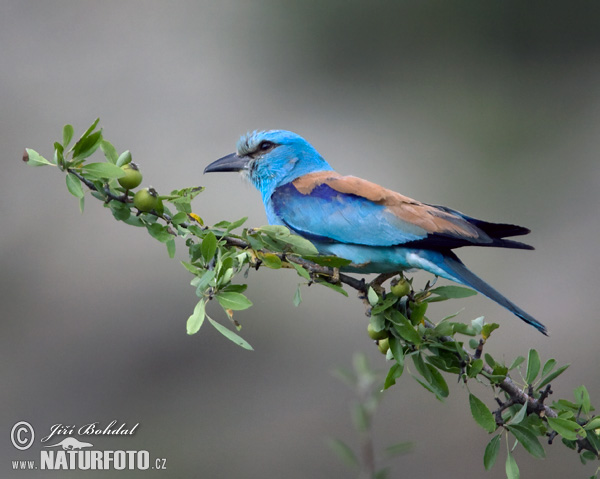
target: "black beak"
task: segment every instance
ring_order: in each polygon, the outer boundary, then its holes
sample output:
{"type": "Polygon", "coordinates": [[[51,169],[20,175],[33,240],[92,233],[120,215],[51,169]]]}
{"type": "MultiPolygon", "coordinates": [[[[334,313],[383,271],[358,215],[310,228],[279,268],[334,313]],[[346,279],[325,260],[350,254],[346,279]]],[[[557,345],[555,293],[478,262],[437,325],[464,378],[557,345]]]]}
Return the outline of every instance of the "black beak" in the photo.
{"type": "Polygon", "coordinates": [[[205,168],[204,173],[213,172],[225,172],[240,171],[248,168],[249,157],[239,157],[236,152],[231,154],[217,160],[210,164],[205,168]]]}

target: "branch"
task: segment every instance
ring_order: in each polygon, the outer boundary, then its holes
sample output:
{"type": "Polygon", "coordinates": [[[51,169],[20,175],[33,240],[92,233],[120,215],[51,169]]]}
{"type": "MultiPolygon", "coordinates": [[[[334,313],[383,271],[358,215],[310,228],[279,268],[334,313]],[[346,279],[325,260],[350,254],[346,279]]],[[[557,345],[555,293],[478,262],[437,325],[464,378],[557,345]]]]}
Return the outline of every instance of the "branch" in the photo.
{"type": "MultiPolygon", "coordinates": [[[[485,364],[481,357],[484,345],[497,324],[484,324],[481,317],[470,324],[450,321],[451,316],[434,325],[424,316],[429,302],[465,297],[476,292],[460,286],[434,287],[434,282],[415,294],[411,281],[401,276],[391,282],[391,293],[387,297],[382,284],[396,274],[381,274],[369,282],[340,272],[338,268],[349,263],[335,256],[317,256],[317,250],[308,240],[292,234],[286,227],[270,225],[253,230],[244,229],[241,236],[230,233],[242,225],[246,218],[232,223],[223,221],[211,227],[204,226],[201,218],[192,212],[191,201],[203,188],[186,188],[158,198],[160,206],[135,213],[132,209],[142,205],[130,191],[131,182],[122,180],[132,158],[128,150],[119,155],[113,145],[103,139],[101,130],[95,131],[98,119],[69,150],[74,128],[70,125],[64,126],[62,143],[54,143],[54,157],[50,161],[28,148],[23,158],[31,166],[53,165],[68,173],[66,184],[69,192],[78,198],[83,212],[84,197],[83,184],[110,209],[115,218],[136,226],[146,227],[151,236],[165,244],[171,258],[175,253],[175,237],[183,237],[189,252],[189,261],[181,263],[194,277],[191,283],[196,289],[197,304],[187,322],[187,334],[195,334],[206,319],[205,307],[209,301],[216,299],[236,330],[240,325],[233,317],[234,312],[249,308],[253,304],[244,294],[247,284],[233,284],[231,280],[248,268],[263,265],[269,268],[293,267],[309,283],[319,283],[346,294],[341,284],[356,290],[366,306],[370,318],[369,335],[377,341],[379,350],[394,360],[385,381],[384,390],[393,385],[403,372],[406,357],[413,360],[420,384],[442,399],[450,393],[442,372],[456,374],[462,380],[483,376],[492,387],[503,391],[507,399],[503,402],[497,397],[499,408],[492,413],[482,401],[470,394],[469,401],[474,419],[490,433],[502,425],[504,434],[511,433],[533,456],[542,457],[544,452],[536,437],[548,434],[550,444],[559,431],[568,446],[585,452],[580,456],[583,462],[598,454],[600,443],[598,418],[589,417],[593,409],[585,386],[576,389],[576,403],[562,400],[546,406],[545,401],[552,392],[550,384],[567,366],[553,370],[557,362],[551,358],[542,368],[537,351],[530,349],[526,377],[527,387],[521,388],[508,376],[509,368],[485,354],[485,364]],[[99,147],[108,161],[104,163],[84,163],[99,147]],[[474,352],[469,352],[455,335],[481,336],[480,340],[471,339],[469,343],[474,352]],[[176,213],[163,206],[162,201],[172,203],[176,213]],[[544,389],[536,392],[532,384],[546,385],[544,389]],[[542,383],[535,381],[542,369],[542,383]],[[525,414],[532,416],[530,421],[523,421],[525,414]],[[527,406],[516,409],[517,404],[527,406]]],[[[252,349],[250,345],[235,332],[209,318],[208,322],[227,338],[242,347],[252,349]]],[[[300,288],[294,297],[295,305],[301,301],[300,288]]],[[[511,369],[517,367],[525,358],[517,358],[511,369]]],[[[365,458],[369,464],[371,451],[365,449],[365,458]]],[[[493,445],[497,455],[497,440],[493,445]]]]}

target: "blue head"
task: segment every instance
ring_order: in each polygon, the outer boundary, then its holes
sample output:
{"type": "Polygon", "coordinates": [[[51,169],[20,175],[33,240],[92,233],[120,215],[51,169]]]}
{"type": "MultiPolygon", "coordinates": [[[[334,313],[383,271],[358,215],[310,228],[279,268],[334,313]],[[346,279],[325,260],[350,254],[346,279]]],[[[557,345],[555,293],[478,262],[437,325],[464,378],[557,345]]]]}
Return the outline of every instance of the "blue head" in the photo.
{"type": "Polygon", "coordinates": [[[269,198],[275,188],[308,173],[333,169],[308,142],[298,135],[292,132],[283,130],[270,130],[268,131],[256,131],[245,134],[237,141],[237,152],[224,157],[208,165],[204,172],[238,171],[254,185],[261,193],[264,199],[269,198]]]}

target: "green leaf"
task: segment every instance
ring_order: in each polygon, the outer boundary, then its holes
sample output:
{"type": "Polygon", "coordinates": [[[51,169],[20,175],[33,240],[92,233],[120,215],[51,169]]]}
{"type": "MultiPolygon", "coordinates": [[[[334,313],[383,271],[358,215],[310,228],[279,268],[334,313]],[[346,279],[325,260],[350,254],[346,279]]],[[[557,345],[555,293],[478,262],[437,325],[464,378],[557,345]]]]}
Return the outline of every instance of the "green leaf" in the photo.
{"type": "Polygon", "coordinates": [[[438,399],[448,397],[449,393],[449,389],[447,384],[442,375],[437,368],[430,364],[425,365],[429,370],[431,379],[430,384],[435,392],[438,399]]]}
{"type": "Polygon", "coordinates": [[[420,324],[423,320],[428,307],[428,302],[419,302],[415,303],[411,301],[409,305],[410,307],[410,322],[414,325],[420,324]]]}
{"type": "Polygon", "coordinates": [[[534,349],[530,349],[529,352],[528,359],[526,376],[526,380],[527,384],[532,384],[535,380],[539,372],[541,364],[538,352],[534,349]]]}
{"type": "Polygon", "coordinates": [[[190,263],[183,261],[181,261],[181,263],[184,267],[187,270],[191,273],[195,275],[198,275],[202,270],[199,268],[190,263]]]}
{"type": "Polygon", "coordinates": [[[501,326],[497,323],[489,323],[483,325],[481,331],[482,337],[487,340],[490,336],[492,332],[500,327],[501,326]]]}
{"type": "Polygon", "coordinates": [[[525,358],[522,356],[518,356],[509,367],[509,370],[512,370],[516,368],[525,361],[525,358]]]}
{"type": "Polygon", "coordinates": [[[234,292],[219,292],[214,296],[219,302],[224,309],[239,310],[244,310],[250,308],[253,304],[247,297],[240,293],[234,292]]]}
{"type": "Polygon", "coordinates": [[[520,475],[518,466],[515,459],[509,451],[507,455],[505,470],[508,479],[520,479],[520,475]]]}
{"type": "Polygon", "coordinates": [[[289,261],[289,264],[297,271],[298,275],[304,278],[305,279],[310,281],[311,279],[309,272],[302,266],[292,261],[289,261]]]}
{"type": "Polygon", "coordinates": [[[482,359],[476,359],[471,363],[469,368],[468,369],[468,377],[473,378],[475,378],[481,371],[483,369],[484,363],[482,359]]]}
{"type": "Polygon", "coordinates": [[[550,373],[555,366],[556,364],[556,360],[554,359],[549,359],[544,365],[543,367],[541,376],[543,378],[550,373]]]}
{"type": "Polygon", "coordinates": [[[387,389],[392,386],[396,384],[396,380],[402,375],[404,369],[402,364],[395,363],[388,372],[384,382],[384,389],[387,389]]]}
{"type": "Polygon", "coordinates": [[[261,231],[270,236],[280,238],[286,237],[291,235],[289,229],[284,226],[278,225],[266,225],[255,229],[258,231],[261,231]]]}
{"type": "Polygon", "coordinates": [[[26,148],[27,158],[27,164],[31,166],[44,166],[49,165],[54,166],[54,164],[49,161],[42,156],[33,149],[26,148]]]}
{"type": "Polygon", "coordinates": [[[345,464],[350,467],[358,468],[360,463],[357,457],[350,447],[342,441],[338,439],[331,438],[326,441],[329,447],[338,457],[345,464]]]}
{"type": "Polygon", "coordinates": [[[222,290],[228,292],[233,292],[242,293],[247,289],[248,285],[246,284],[229,284],[222,290]]]}
{"type": "Polygon", "coordinates": [[[173,239],[173,235],[168,232],[168,227],[163,225],[159,223],[152,223],[154,224],[147,225],[147,229],[150,235],[154,238],[163,243],[165,243],[173,239]]]}
{"type": "Polygon", "coordinates": [[[53,162],[62,169],[64,168],[64,148],[61,143],[55,142],[54,145],[55,150],[54,153],[54,157],[53,162]]]}
{"type": "Polygon", "coordinates": [[[317,255],[318,251],[316,247],[308,240],[300,236],[295,235],[291,235],[284,238],[276,238],[291,246],[292,251],[302,256],[307,255],[317,255]]]}
{"type": "Polygon", "coordinates": [[[90,163],[82,165],[82,169],[85,173],[85,176],[91,176],[95,178],[102,179],[106,179],[119,178],[125,176],[125,172],[120,168],[110,163],[90,163]]]}
{"type": "Polygon", "coordinates": [[[182,212],[178,212],[178,213],[174,215],[171,219],[171,222],[176,225],[178,225],[186,221],[187,221],[188,217],[186,213],[182,212]]]}
{"type": "Polygon", "coordinates": [[[124,204],[119,202],[112,201],[109,203],[109,207],[114,217],[114,218],[120,221],[125,221],[130,218],[131,214],[130,208],[128,204],[124,204]]]}
{"type": "Polygon", "coordinates": [[[232,256],[228,255],[221,256],[221,261],[217,263],[216,267],[217,271],[217,281],[218,285],[224,285],[228,283],[233,275],[233,271],[234,261],[232,256]]]}
{"type": "Polygon", "coordinates": [[[460,362],[457,357],[452,354],[447,354],[447,352],[438,351],[439,355],[431,356],[426,356],[426,360],[432,365],[441,371],[448,372],[454,374],[461,374],[462,370],[460,366],[460,362]]]}
{"type": "Polygon", "coordinates": [[[203,260],[204,258],[205,263],[209,263],[215,255],[217,248],[217,244],[218,242],[215,235],[212,231],[209,231],[202,240],[201,247],[201,253],[203,260]]]}
{"type": "MultiPolygon", "coordinates": [[[[465,324],[463,323],[455,322],[451,322],[452,327],[454,332],[470,336],[474,336],[477,335],[477,331],[470,325],[465,324]]],[[[474,349],[477,348],[478,343],[479,342],[475,343],[474,349]]],[[[423,304],[427,305],[427,303],[423,304]]],[[[414,319],[413,322],[414,324],[414,319]]]]}
{"type": "Polygon", "coordinates": [[[586,436],[585,430],[578,424],[573,420],[558,418],[546,417],[547,420],[550,427],[564,438],[568,440],[576,440],[578,434],[582,437],[586,436]]]}
{"type": "Polygon", "coordinates": [[[436,325],[434,329],[435,333],[439,336],[448,336],[452,334],[453,332],[453,328],[451,323],[447,321],[442,321],[436,325]]]}
{"type": "Polygon", "coordinates": [[[526,415],[527,409],[527,402],[525,402],[520,408],[518,413],[510,420],[510,425],[516,425],[522,422],[526,415]]]}
{"type": "Polygon", "coordinates": [[[168,241],[167,240],[166,245],[168,254],[170,258],[174,258],[176,250],[176,245],[174,239],[172,239],[168,241]]]}
{"type": "MultiPolygon", "coordinates": [[[[471,327],[476,334],[478,334],[483,333],[484,320],[484,316],[479,316],[471,321],[471,327]]],[[[487,339],[487,337],[483,334],[482,335],[483,339],[487,339]]]]}
{"type": "MultiPolygon", "coordinates": [[[[586,450],[587,451],[583,451],[580,455],[580,459],[583,465],[585,465],[588,461],[596,461],[598,458],[596,454],[596,453],[586,450]]],[[[597,471],[595,475],[590,477],[592,478],[590,479],[597,479],[598,475],[600,471],[598,468],[597,471]]]]}
{"type": "Polygon", "coordinates": [[[435,302],[442,301],[450,299],[459,298],[463,298],[473,296],[477,294],[477,292],[469,288],[464,287],[460,286],[448,285],[450,286],[441,286],[430,290],[430,294],[431,293],[437,296],[433,297],[430,297],[425,300],[428,302],[435,302]]]}
{"type": "Polygon", "coordinates": [[[239,346],[245,349],[249,350],[253,350],[252,346],[245,340],[237,334],[218,323],[208,316],[207,317],[210,323],[224,336],[239,346]]]}
{"type": "Polygon", "coordinates": [[[597,433],[593,430],[588,430],[586,438],[587,440],[592,446],[596,452],[600,451],[600,438],[597,433]]]}
{"type": "Polygon", "coordinates": [[[422,341],[421,337],[409,320],[401,313],[397,310],[391,310],[390,317],[395,329],[402,338],[406,340],[406,341],[415,345],[420,345],[422,341]]]}
{"type": "Polygon", "coordinates": [[[77,177],[71,173],[66,174],[66,184],[69,192],[74,196],[78,198],[84,198],[84,192],[81,183],[77,177]]]}
{"type": "Polygon", "coordinates": [[[583,413],[587,415],[590,411],[591,407],[591,403],[589,394],[585,386],[582,385],[574,390],[574,394],[576,399],[576,403],[580,406],[583,413]]]}
{"type": "Polygon", "coordinates": [[[123,220],[123,222],[129,225],[137,227],[144,227],[146,226],[143,222],[141,218],[134,215],[130,215],[126,220],[123,220]]]}
{"type": "Polygon", "coordinates": [[[280,269],[282,266],[282,262],[280,258],[276,254],[272,253],[264,253],[260,252],[256,254],[265,266],[271,269],[280,269]]]}
{"type": "Polygon", "coordinates": [[[73,126],[69,124],[68,124],[63,127],[63,143],[64,148],[66,148],[73,138],[74,130],[73,126]]]}
{"type": "Polygon", "coordinates": [[[352,412],[353,421],[356,429],[361,432],[368,430],[371,422],[371,418],[364,404],[358,403],[354,405],[352,412]]]}
{"type": "Polygon", "coordinates": [[[561,417],[570,418],[580,411],[579,410],[580,406],[570,401],[568,401],[563,399],[559,399],[552,404],[552,408],[553,408],[557,411],[567,413],[569,414],[562,414],[561,417]]]}
{"type": "Polygon", "coordinates": [[[205,270],[201,275],[196,277],[192,279],[192,285],[196,287],[196,296],[203,297],[205,292],[209,285],[214,279],[216,274],[215,270],[205,270]]]}
{"type": "Polygon", "coordinates": [[[584,427],[584,429],[588,431],[600,428],[600,416],[597,416],[590,420],[584,427]]]}
{"type": "Polygon", "coordinates": [[[102,140],[102,131],[100,130],[80,139],[73,148],[73,160],[82,160],[92,155],[98,148],[102,140]]]}
{"type": "Polygon", "coordinates": [[[349,265],[352,261],[340,257],[334,256],[305,255],[304,258],[317,264],[322,266],[334,268],[340,268],[349,265]]]}
{"type": "Polygon", "coordinates": [[[293,304],[297,307],[301,303],[302,299],[300,288],[300,286],[302,285],[298,284],[295,294],[294,293],[293,304]]]}
{"type": "Polygon", "coordinates": [[[570,365],[570,363],[559,368],[555,371],[553,372],[543,379],[536,389],[539,390],[545,386],[550,383],[565,371],[570,365]]]}
{"type": "Polygon", "coordinates": [[[403,349],[402,344],[399,339],[392,335],[389,338],[390,349],[392,353],[393,357],[399,365],[403,366],[404,362],[404,353],[403,349]]]}
{"type": "Polygon", "coordinates": [[[241,226],[245,223],[248,218],[246,217],[244,217],[240,219],[230,223],[226,228],[226,233],[228,233],[233,230],[240,227],[241,226]]]}
{"type": "Polygon", "coordinates": [[[431,379],[430,370],[426,366],[422,356],[421,352],[418,353],[411,356],[416,369],[420,375],[424,377],[429,384],[432,378],[431,379]]]}
{"type": "Polygon", "coordinates": [[[414,443],[410,442],[411,441],[406,441],[389,446],[385,448],[386,456],[392,457],[407,453],[414,448],[414,443]]]}
{"type": "Polygon", "coordinates": [[[397,297],[392,294],[388,294],[384,300],[374,306],[371,311],[371,314],[378,314],[384,311],[396,303],[400,298],[397,297]]]}
{"type": "Polygon", "coordinates": [[[121,167],[131,162],[132,160],[132,156],[129,150],[127,150],[122,153],[118,157],[116,161],[116,166],[121,167]]]}
{"type": "Polygon", "coordinates": [[[348,297],[348,293],[347,291],[343,289],[343,287],[337,284],[333,284],[328,282],[328,281],[317,279],[319,280],[315,280],[315,283],[318,284],[325,286],[347,297],[348,297]]]}
{"type": "Polygon", "coordinates": [[[114,146],[108,141],[103,139],[100,143],[100,147],[104,154],[108,162],[112,164],[116,163],[118,158],[118,154],[114,146]]]}
{"type": "Polygon", "coordinates": [[[474,395],[470,393],[469,398],[470,407],[472,415],[476,422],[484,429],[488,432],[494,432],[496,428],[496,422],[493,415],[484,403],[474,395]]]}
{"type": "Polygon", "coordinates": [[[377,294],[371,286],[370,285],[368,289],[367,296],[368,300],[371,306],[375,306],[379,300],[379,296],[377,294]]]}
{"type": "Polygon", "coordinates": [[[187,334],[190,335],[197,333],[202,325],[204,321],[205,317],[205,310],[206,300],[202,298],[196,305],[192,314],[188,319],[186,324],[187,334]]]}
{"type": "Polygon", "coordinates": [[[490,442],[487,444],[484,455],[484,466],[486,470],[490,470],[493,466],[497,458],[499,452],[501,435],[499,434],[492,438],[490,442]]]}
{"type": "Polygon", "coordinates": [[[438,391],[434,389],[430,383],[427,383],[423,381],[417,377],[413,375],[413,378],[423,387],[430,392],[435,395],[436,399],[440,400],[438,401],[443,401],[443,397],[441,396],[440,395],[438,391]]]}
{"type": "Polygon", "coordinates": [[[516,438],[523,447],[533,456],[537,458],[545,458],[545,452],[542,446],[536,436],[528,427],[521,425],[510,425],[507,426],[509,430],[516,438]]]}
{"type": "Polygon", "coordinates": [[[380,314],[371,314],[369,321],[371,323],[373,330],[377,332],[381,331],[385,329],[385,316],[380,314]]]}
{"type": "Polygon", "coordinates": [[[79,141],[86,138],[94,131],[100,120],[100,118],[97,118],[90,127],[86,130],[82,136],[81,136],[79,141]]]}

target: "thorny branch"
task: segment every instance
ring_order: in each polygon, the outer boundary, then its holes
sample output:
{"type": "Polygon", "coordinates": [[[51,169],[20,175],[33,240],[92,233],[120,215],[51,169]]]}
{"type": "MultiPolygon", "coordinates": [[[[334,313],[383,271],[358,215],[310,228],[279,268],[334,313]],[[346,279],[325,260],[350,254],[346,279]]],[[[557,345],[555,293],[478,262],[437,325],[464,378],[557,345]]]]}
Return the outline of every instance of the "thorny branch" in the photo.
{"type": "MultiPolygon", "coordinates": [[[[495,398],[500,407],[493,412],[499,426],[503,426],[502,412],[513,405],[518,404],[527,404],[527,414],[535,414],[541,417],[557,417],[557,413],[548,406],[543,403],[552,392],[549,383],[541,393],[539,398],[535,398],[532,391],[527,392],[521,388],[507,375],[501,382],[493,384],[507,394],[508,398],[504,403],[499,398],[495,398]]],[[[377,291],[382,292],[384,282],[395,275],[381,274],[368,283],[363,279],[358,279],[340,272],[335,268],[319,265],[313,262],[297,256],[286,255],[285,253],[276,253],[282,261],[293,262],[305,268],[310,274],[330,278],[331,283],[335,277],[336,282],[344,284],[357,291],[362,299],[371,286],[377,291]]],[[[114,195],[107,186],[100,192],[95,184],[71,168],[67,170],[74,175],[91,190],[104,194],[106,202],[113,201],[124,203],[131,202],[126,193],[120,196],[114,195]]],[[[251,249],[250,244],[238,236],[226,235],[221,237],[229,246],[241,249],[251,249]]],[[[576,442],[578,446],[578,452],[588,450],[596,454],[596,450],[586,438],[579,438],[576,442]]],[[[471,362],[481,357],[484,342],[482,340],[474,354],[462,348],[471,362]]],[[[493,369],[485,363],[481,371],[493,376],[493,369]]],[[[446,336],[439,338],[440,342],[454,342],[454,338],[446,336]]],[[[548,443],[551,444],[557,434],[553,430],[549,435],[548,443]]],[[[425,326],[432,329],[436,326],[425,319],[425,326]]],[[[165,215],[160,217],[170,223],[170,218],[165,215]]],[[[181,226],[188,226],[185,222],[181,226]]],[[[370,315],[369,309],[366,315],[370,315]]]]}

